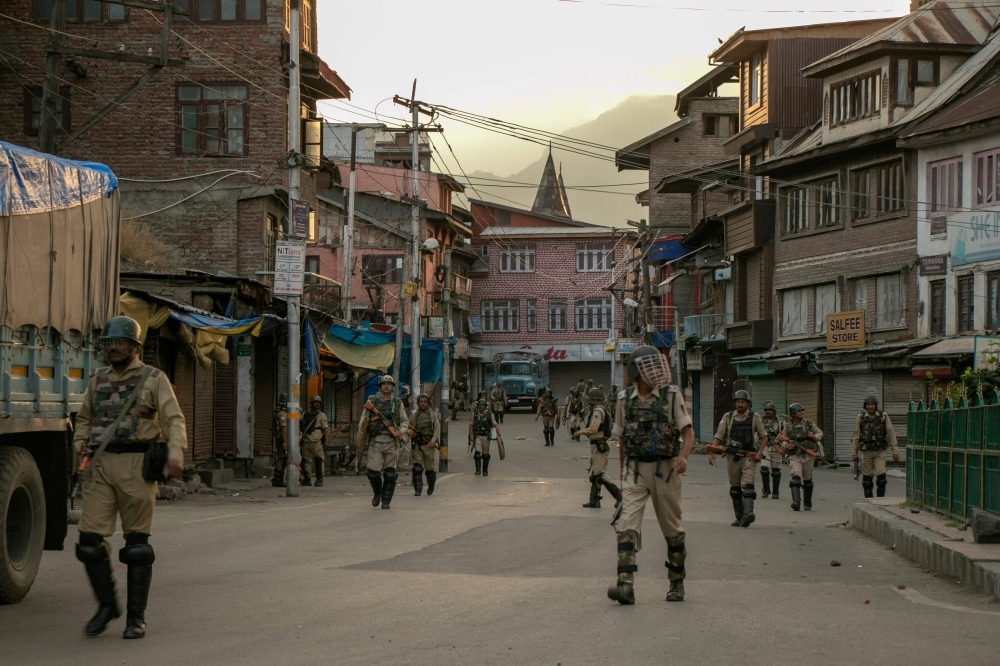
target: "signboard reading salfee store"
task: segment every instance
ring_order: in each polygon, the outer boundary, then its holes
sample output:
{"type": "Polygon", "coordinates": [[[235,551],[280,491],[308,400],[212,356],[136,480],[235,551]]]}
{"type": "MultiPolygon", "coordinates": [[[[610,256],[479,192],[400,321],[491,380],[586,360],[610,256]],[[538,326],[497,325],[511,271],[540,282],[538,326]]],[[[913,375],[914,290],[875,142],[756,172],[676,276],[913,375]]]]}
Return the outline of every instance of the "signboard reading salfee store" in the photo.
{"type": "Polygon", "coordinates": [[[826,314],[827,350],[858,348],[865,346],[865,311],[851,311],[849,312],[830,313],[826,314]]]}

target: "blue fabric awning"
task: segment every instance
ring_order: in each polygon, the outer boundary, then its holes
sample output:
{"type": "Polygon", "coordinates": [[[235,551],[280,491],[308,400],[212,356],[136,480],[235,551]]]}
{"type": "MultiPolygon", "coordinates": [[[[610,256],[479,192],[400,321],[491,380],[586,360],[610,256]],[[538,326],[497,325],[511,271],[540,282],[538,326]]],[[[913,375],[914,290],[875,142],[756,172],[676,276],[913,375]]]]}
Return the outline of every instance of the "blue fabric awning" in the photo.
{"type": "Polygon", "coordinates": [[[118,188],[118,182],[110,168],[102,164],[69,160],[0,141],[0,216],[21,215],[59,210],[78,206],[111,194],[118,188]]]}

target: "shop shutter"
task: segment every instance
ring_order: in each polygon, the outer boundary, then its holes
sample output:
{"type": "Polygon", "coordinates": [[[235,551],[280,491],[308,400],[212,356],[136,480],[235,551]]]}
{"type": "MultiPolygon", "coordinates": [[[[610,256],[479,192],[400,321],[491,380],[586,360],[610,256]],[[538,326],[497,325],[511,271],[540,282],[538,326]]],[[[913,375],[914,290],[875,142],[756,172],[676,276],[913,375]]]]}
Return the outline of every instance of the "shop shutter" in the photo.
{"type": "Polygon", "coordinates": [[[254,343],[254,447],[255,455],[264,456],[273,455],[273,446],[271,428],[278,390],[276,390],[275,362],[276,356],[272,342],[256,339],[254,343]]]}
{"type": "Polygon", "coordinates": [[[195,364],[192,358],[186,354],[178,354],[175,358],[173,388],[182,412],[185,418],[187,435],[187,448],[185,452],[185,466],[193,466],[194,460],[195,395],[195,364]]]}
{"type": "Polygon", "coordinates": [[[215,386],[215,365],[206,370],[196,362],[192,361],[194,368],[194,396],[193,435],[191,443],[195,461],[205,460],[213,457],[214,420],[215,386]]]}
{"type": "Polygon", "coordinates": [[[698,416],[699,432],[699,440],[705,442],[711,442],[715,431],[714,412],[715,393],[714,390],[714,372],[710,369],[700,373],[699,412],[698,416]]]}
{"type": "Polygon", "coordinates": [[[335,381],[332,379],[324,379],[323,384],[323,410],[331,424],[335,423],[336,409],[336,394],[335,381]]]}
{"type": "MultiPolygon", "coordinates": [[[[800,371],[786,374],[786,399],[789,403],[797,402],[803,405],[807,418],[816,422],[818,427],[824,431],[824,436],[829,435],[820,415],[819,406],[820,385],[818,376],[800,371]]],[[[827,449],[831,444],[829,440],[823,443],[827,449]]],[[[786,406],[783,414],[788,415],[788,406],[786,406]]]]}
{"type": "MultiPolygon", "coordinates": [[[[337,393],[335,403],[337,410],[334,416],[333,423],[338,425],[342,423],[347,423],[352,422],[353,418],[352,409],[352,396],[353,383],[349,378],[348,380],[337,384],[337,393]]],[[[346,376],[350,377],[349,372],[346,376]]]]}
{"type": "Polygon", "coordinates": [[[229,364],[225,365],[215,364],[216,382],[214,396],[214,427],[213,450],[214,455],[231,457],[236,455],[236,373],[234,356],[229,364]]]}
{"type": "Polygon", "coordinates": [[[761,309],[760,286],[760,263],[762,259],[762,252],[756,252],[746,257],[746,321],[755,321],[762,318],[760,314],[761,309]]]}
{"type": "Polygon", "coordinates": [[[773,376],[760,376],[750,378],[752,385],[752,409],[763,416],[764,409],[763,405],[766,400],[772,400],[776,407],[776,413],[779,415],[787,413],[788,402],[786,400],[786,382],[783,374],[773,376]]]}
{"type": "Polygon", "coordinates": [[[905,461],[907,441],[907,416],[910,400],[916,402],[925,398],[926,388],[926,381],[909,373],[899,372],[886,372],[883,376],[883,388],[881,408],[890,416],[897,439],[901,461],[905,461]]]}
{"type": "Polygon", "coordinates": [[[866,391],[869,387],[874,387],[882,394],[882,373],[835,373],[835,392],[836,444],[835,461],[839,464],[849,464],[851,460],[851,439],[857,417],[863,410],[863,402],[866,391]]]}

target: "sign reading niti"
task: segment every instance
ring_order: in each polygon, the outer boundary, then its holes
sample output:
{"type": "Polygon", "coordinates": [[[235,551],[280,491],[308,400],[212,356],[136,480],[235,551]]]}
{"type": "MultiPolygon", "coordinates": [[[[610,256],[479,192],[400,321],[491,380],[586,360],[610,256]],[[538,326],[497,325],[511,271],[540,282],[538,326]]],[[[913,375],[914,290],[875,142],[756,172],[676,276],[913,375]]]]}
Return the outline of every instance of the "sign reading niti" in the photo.
{"type": "Polygon", "coordinates": [[[828,313],[826,317],[827,349],[840,349],[859,348],[865,346],[865,311],[849,311],[851,312],[828,313]]]}

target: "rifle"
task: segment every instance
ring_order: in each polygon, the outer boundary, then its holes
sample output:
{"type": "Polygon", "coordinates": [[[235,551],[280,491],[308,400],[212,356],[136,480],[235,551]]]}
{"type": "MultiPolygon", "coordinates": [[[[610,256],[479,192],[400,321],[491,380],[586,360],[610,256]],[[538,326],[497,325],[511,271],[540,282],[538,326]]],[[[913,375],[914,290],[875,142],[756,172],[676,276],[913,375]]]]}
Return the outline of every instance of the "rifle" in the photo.
{"type": "Polygon", "coordinates": [[[418,444],[422,446],[431,446],[431,441],[427,437],[418,432],[415,428],[413,424],[409,423],[408,422],[407,427],[411,438],[416,438],[418,444]]]}
{"type": "Polygon", "coordinates": [[[725,455],[729,454],[738,457],[743,457],[754,456],[756,452],[741,452],[723,447],[724,446],[708,445],[706,450],[710,453],[725,455]]]}
{"type": "MultiPolygon", "coordinates": [[[[807,449],[797,444],[794,445],[794,446],[814,458],[818,457],[819,453],[810,449],[807,449]]],[[[793,442],[788,437],[782,434],[779,434],[778,441],[787,442],[793,442]]]]}
{"type": "Polygon", "coordinates": [[[378,418],[379,418],[390,434],[395,439],[400,439],[402,435],[379,411],[374,405],[370,399],[365,403],[364,408],[370,411],[378,418]]]}
{"type": "Polygon", "coordinates": [[[860,459],[855,459],[853,462],[854,480],[858,481],[861,473],[860,463],[860,459]]]}
{"type": "Polygon", "coordinates": [[[71,504],[71,508],[75,508],[73,503],[80,493],[82,489],[82,480],[87,468],[92,460],[94,453],[93,451],[81,452],[79,464],[73,476],[73,488],[70,496],[71,504]]]}

